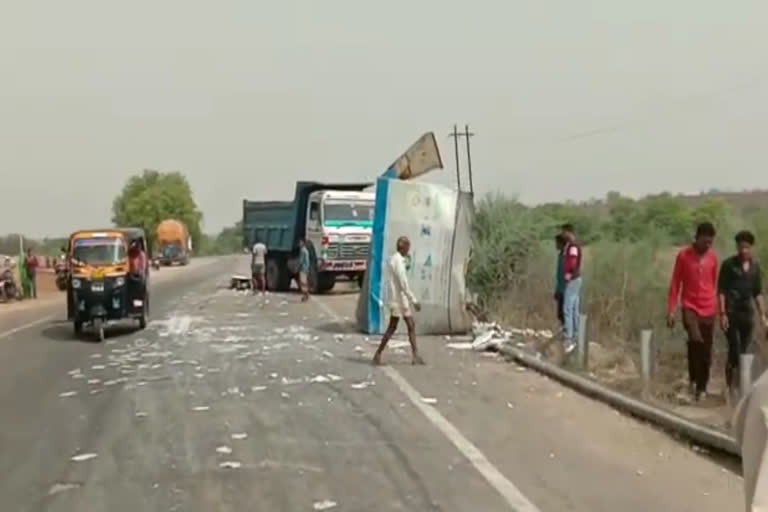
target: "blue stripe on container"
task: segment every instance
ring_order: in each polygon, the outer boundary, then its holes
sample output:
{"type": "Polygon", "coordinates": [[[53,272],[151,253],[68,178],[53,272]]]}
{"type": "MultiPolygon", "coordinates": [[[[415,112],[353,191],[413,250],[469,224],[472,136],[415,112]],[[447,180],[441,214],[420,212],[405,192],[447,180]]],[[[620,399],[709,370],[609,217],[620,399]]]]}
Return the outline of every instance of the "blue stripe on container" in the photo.
{"type": "Polygon", "coordinates": [[[383,247],[389,183],[390,179],[386,177],[382,177],[377,180],[375,197],[373,227],[372,232],[371,255],[369,267],[369,273],[368,320],[368,332],[372,334],[380,333],[381,319],[380,301],[381,297],[381,270],[383,259],[383,247]]]}

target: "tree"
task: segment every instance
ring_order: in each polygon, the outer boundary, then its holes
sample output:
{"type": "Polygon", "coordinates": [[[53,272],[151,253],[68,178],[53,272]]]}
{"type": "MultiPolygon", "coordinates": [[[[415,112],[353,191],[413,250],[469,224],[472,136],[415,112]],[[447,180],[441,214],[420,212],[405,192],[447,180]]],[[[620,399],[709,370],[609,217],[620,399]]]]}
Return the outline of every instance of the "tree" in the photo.
{"type": "Polygon", "coordinates": [[[179,172],[163,172],[145,169],[142,173],[131,177],[119,195],[113,201],[113,222],[120,227],[134,226],[143,228],[147,234],[150,246],[154,246],[154,230],[163,219],[174,218],[186,224],[193,241],[193,247],[197,247],[201,239],[201,227],[202,215],[195,202],[191,188],[185,176],[179,172]]]}

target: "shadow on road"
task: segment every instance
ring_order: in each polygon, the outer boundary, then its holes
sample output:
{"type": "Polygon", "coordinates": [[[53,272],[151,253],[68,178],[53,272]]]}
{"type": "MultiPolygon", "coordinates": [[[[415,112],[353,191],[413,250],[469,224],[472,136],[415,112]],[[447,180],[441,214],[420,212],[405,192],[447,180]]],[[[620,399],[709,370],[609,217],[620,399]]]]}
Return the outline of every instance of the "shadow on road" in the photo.
{"type": "Polygon", "coordinates": [[[325,323],[315,327],[316,330],[326,333],[335,334],[360,334],[357,330],[356,323],[352,321],[339,321],[335,322],[325,323]]]}
{"type": "MultiPolygon", "coordinates": [[[[83,332],[79,335],[75,335],[72,323],[67,321],[58,321],[42,331],[43,337],[49,340],[59,342],[97,342],[96,333],[87,326],[83,326],[83,332]]],[[[129,323],[110,325],[105,328],[105,337],[108,339],[129,335],[139,331],[138,327],[129,323]]]]}

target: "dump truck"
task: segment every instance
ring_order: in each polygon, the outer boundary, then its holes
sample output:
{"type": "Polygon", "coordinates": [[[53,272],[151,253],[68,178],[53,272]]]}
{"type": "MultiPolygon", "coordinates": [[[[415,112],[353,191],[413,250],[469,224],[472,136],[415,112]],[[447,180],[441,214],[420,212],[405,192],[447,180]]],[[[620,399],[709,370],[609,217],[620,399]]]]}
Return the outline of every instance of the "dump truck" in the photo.
{"type": "Polygon", "coordinates": [[[181,265],[188,265],[192,247],[191,238],[185,224],[175,219],[166,219],[158,224],[156,229],[155,252],[157,261],[162,265],[169,266],[177,263],[181,265]]]}
{"type": "Polygon", "coordinates": [[[296,184],[293,201],[243,201],[243,240],[245,248],[251,248],[258,239],[267,246],[266,276],[267,288],[272,291],[287,291],[298,272],[298,241],[304,238],[310,255],[309,287],[312,293],[324,293],[333,289],[338,278],[347,277],[361,284],[366,269],[370,248],[375,195],[369,190],[371,183],[328,184],[309,181],[301,181],[296,184]]]}

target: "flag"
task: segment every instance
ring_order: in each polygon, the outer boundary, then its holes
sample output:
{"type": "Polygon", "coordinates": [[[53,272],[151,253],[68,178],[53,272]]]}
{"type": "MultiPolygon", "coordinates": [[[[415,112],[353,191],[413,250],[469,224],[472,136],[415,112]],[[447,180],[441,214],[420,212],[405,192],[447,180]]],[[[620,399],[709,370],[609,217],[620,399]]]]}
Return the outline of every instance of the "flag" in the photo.
{"type": "Polygon", "coordinates": [[[19,255],[17,262],[18,271],[19,277],[19,282],[22,292],[25,297],[29,296],[30,292],[30,282],[26,272],[24,250],[23,242],[23,238],[20,234],[19,239],[20,244],[19,255]]]}

